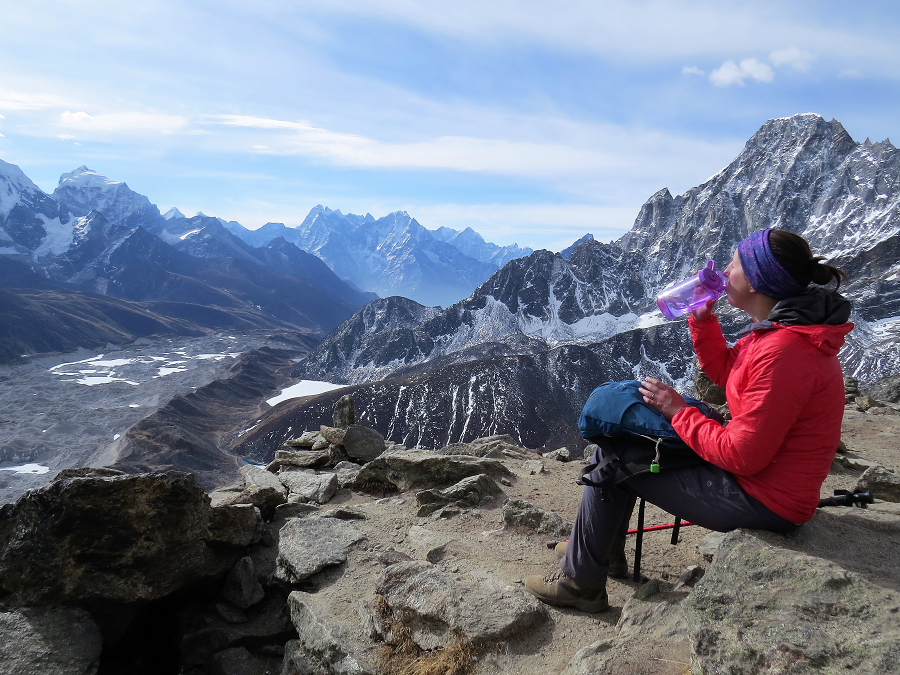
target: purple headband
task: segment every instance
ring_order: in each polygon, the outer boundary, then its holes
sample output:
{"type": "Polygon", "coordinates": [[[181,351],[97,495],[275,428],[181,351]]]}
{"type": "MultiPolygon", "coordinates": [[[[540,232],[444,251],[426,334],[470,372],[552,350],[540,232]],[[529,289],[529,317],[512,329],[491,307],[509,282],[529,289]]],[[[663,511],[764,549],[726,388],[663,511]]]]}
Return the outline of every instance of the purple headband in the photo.
{"type": "Polygon", "coordinates": [[[786,298],[800,294],[804,289],[782,266],[773,255],[769,242],[769,234],[772,230],[770,228],[753,233],[740,242],[737,247],[739,257],[743,271],[753,289],[762,294],[781,301],[786,298]]]}

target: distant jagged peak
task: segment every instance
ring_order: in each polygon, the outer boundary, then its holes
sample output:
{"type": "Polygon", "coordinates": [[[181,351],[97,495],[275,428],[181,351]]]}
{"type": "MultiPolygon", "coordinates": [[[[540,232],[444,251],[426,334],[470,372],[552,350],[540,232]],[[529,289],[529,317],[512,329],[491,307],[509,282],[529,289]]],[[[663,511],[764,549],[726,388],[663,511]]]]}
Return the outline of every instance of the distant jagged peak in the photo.
{"type": "Polygon", "coordinates": [[[184,219],[187,217],[176,207],[172,207],[163,215],[164,220],[180,219],[184,219]]]}
{"type": "Polygon", "coordinates": [[[568,247],[564,249],[560,252],[561,257],[565,259],[569,259],[572,253],[576,247],[583,243],[588,242],[595,241],[594,236],[590,233],[588,233],[583,236],[574,242],[568,247]]]}
{"type": "Polygon", "coordinates": [[[62,174],[60,177],[58,186],[61,187],[65,185],[78,188],[81,187],[94,187],[105,188],[125,184],[119,181],[115,181],[83,165],[70,172],[62,174]]]}
{"type": "Polygon", "coordinates": [[[5,218],[21,199],[23,195],[33,200],[35,195],[39,199],[46,199],[45,193],[25,175],[23,171],[16,165],[0,160],[0,218],[5,218]]]}
{"type": "Polygon", "coordinates": [[[5,179],[5,181],[16,187],[21,191],[32,190],[36,190],[42,192],[33,181],[31,181],[17,165],[0,160],[0,179],[5,179]]]}

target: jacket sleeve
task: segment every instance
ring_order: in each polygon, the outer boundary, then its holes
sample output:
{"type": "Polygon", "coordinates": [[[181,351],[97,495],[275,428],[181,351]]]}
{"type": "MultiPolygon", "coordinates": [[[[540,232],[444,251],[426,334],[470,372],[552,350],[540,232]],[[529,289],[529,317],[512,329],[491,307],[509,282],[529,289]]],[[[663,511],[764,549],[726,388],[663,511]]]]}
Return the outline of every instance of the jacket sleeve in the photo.
{"type": "Polygon", "coordinates": [[[797,378],[798,368],[802,368],[802,355],[775,340],[766,340],[771,343],[754,355],[754,362],[748,365],[750,369],[746,387],[741,394],[740,414],[736,416],[724,427],[706,417],[695,408],[690,406],[676,414],[671,421],[677,433],[699,455],[717,466],[740,476],[752,476],[768,466],[798,418],[811,393],[803,387],[803,378],[797,378]]]}
{"type": "Polygon", "coordinates": [[[717,317],[713,313],[709,318],[703,321],[698,321],[691,315],[687,318],[694,350],[704,372],[717,386],[724,387],[733,366],[742,348],[743,341],[739,341],[734,347],[729,348],[723,334],[717,317]]]}

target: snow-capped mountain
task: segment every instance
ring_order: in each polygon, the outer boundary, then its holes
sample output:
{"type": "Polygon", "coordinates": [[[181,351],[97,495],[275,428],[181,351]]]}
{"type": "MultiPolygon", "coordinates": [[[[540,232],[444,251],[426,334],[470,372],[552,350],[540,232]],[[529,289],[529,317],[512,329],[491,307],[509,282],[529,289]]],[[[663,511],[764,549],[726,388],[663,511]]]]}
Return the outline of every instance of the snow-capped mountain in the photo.
{"type": "Polygon", "coordinates": [[[437,239],[453,246],[465,255],[480,261],[490,263],[499,268],[503,267],[509,261],[529,255],[534,251],[527,247],[520,247],[516,244],[502,247],[485,241],[482,236],[469,227],[461,231],[454,230],[446,227],[441,227],[430,232],[437,239]]]}
{"type": "MultiPolygon", "coordinates": [[[[729,166],[702,185],[674,198],[665,188],[651,197],[641,210],[631,231],[613,246],[586,237],[567,258],[542,250],[507,264],[465,300],[416,323],[404,318],[389,330],[378,331],[355,315],[328,337],[297,371],[300,376],[351,384],[410,374],[491,355],[532,354],[566,344],[588,344],[664,322],[654,303],[658,291],[714,259],[726,265],[737,242],[751,232],[770,226],[791,229],[808,238],[816,251],[826,255],[852,275],[844,290],[855,304],[853,320],[858,324],[841,356],[846,371],[866,382],[900,371],[900,354],[896,347],[900,331],[900,155],[887,140],[878,144],[854,142],[837,121],[828,122],[814,114],[768,121],[729,166]]],[[[719,312],[728,330],[738,329],[739,314],[722,302],[719,312]]],[[[675,362],[692,358],[689,352],[671,355],[670,370],[679,370],[675,362]]],[[[399,311],[398,306],[379,301],[383,311],[399,311]]],[[[403,318],[414,315],[404,306],[403,318]]]]}
{"type": "Polygon", "coordinates": [[[301,225],[295,228],[278,223],[269,223],[254,231],[246,230],[235,223],[225,227],[251,245],[263,246],[276,237],[281,237],[323,260],[337,274],[360,288],[374,292],[383,297],[401,295],[427,305],[447,306],[468,296],[495,271],[509,260],[532,252],[514,245],[502,248],[486,242],[470,228],[461,232],[443,228],[435,232],[426,229],[404,211],[395,212],[381,218],[348,214],[319,205],[312,209],[301,225]]]}
{"type": "Polygon", "coordinates": [[[280,239],[261,249],[251,247],[227,231],[219,219],[200,216],[188,220],[173,214],[166,220],[148,198],[83,166],[62,176],[53,197],[44,193],[16,166],[0,161],[0,285],[12,289],[33,289],[25,302],[7,298],[12,305],[28,308],[30,327],[45,324],[45,335],[33,330],[15,339],[15,354],[30,352],[22,346],[30,341],[36,351],[50,344],[68,344],[49,337],[72,327],[60,318],[56,308],[66,303],[61,294],[80,307],[96,305],[96,315],[121,306],[100,300],[91,294],[108,295],[128,303],[143,303],[124,312],[133,316],[158,316],[143,321],[144,327],[157,326],[194,335],[206,329],[286,328],[323,335],[374,297],[344,283],[321,260],[280,239]]]}

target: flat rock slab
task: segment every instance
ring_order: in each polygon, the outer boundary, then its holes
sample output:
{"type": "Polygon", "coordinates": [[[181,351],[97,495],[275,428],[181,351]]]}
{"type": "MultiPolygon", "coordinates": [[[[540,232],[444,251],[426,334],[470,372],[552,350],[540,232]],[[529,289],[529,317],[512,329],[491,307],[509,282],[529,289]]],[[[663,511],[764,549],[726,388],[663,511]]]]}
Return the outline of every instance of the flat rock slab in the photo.
{"type": "Polygon", "coordinates": [[[772,674],[826,672],[900,673],[900,635],[898,577],[900,550],[900,527],[896,518],[874,514],[832,515],[819,512],[814,520],[789,537],[737,529],[725,536],[710,568],[683,604],[692,636],[694,673],[772,674]],[[848,529],[854,529],[854,541],[872,544],[863,549],[846,546],[848,529]]]}
{"type": "Polygon", "coordinates": [[[652,673],[656,675],[683,675],[687,672],[690,661],[690,643],[686,617],[680,605],[687,593],[659,593],[659,584],[655,579],[639,588],[623,608],[616,626],[617,636],[598,641],[577,652],[561,675],[592,675],[599,673],[614,675],[631,675],[635,673],[652,673]]]}
{"type": "Polygon", "coordinates": [[[327,566],[340,564],[346,561],[348,552],[353,545],[365,539],[365,535],[348,522],[333,518],[308,517],[289,520],[280,531],[279,546],[275,575],[279,580],[289,583],[297,583],[320,571],[327,566]]]}
{"type": "Polygon", "coordinates": [[[365,465],[358,475],[355,484],[358,488],[365,489],[370,486],[382,485],[392,487],[402,492],[413,488],[451,485],[466,477],[484,474],[497,478],[506,477],[511,478],[515,475],[498,460],[456,455],[443,455],[426,451],[411,451],[407,450],[379,457],[365,465]]]}
{"type": "Polygon", "coordinates": [[[319,474],[312,471],[298,470],[296,471],[283,471],[277,475],[282,484],[287,487],[291,494],[299,496],[304,501],[325,504],[333,497],[339,486],[337,476],[331,473],[319,474]]]}
{"type": "Polygon", "coordinates": [[[438,567],[424,561],[399,562],[386,568],[383,577],[376,586],[376,590],[384,599],[394,616],[409,628],[413,640],[424,650],[450,646],[462,638],[478,644],[501,640],[529,629],[546,619],[546,613],[541,603],[521,590],[507,585],[490,575],[481,580],[458,580],[438,567]]]}
{"type": "Polygon", "coordinates": [[[32,608],[25,608],[11,612],[0,612],[0,675],[92,675],[97,672],[102,646],[102,637],[99,629],[87,612],[79,608],[45,606],[32,608]]]}
{"type": "Polygon", "coordinates": [[[422,516],[429,515],[445,505],[453,503],[460,507],[471,507],[478,506],[487,497],[492,497],[502,493],[500,486],[488,474],[480,474],[468,477],[445,489],[435,489],[419,491],[416,495],[416,500],[420,507],[417,515],[422,516]]]}
{"type": "Polygon", "coordinates": [[[338,675],[369,675],[376,672],[370,665],[367,659],[352,648],[353,640],[348,633],[347,626],[335,619],[325,603],[318,602],[312,594],[295,591],[288,598],[288,605],[292,622],[297,631],[298,639],[290,641],[285,645],[285,662],[289,664],[306,663],[311,672],[338,675]]]}

